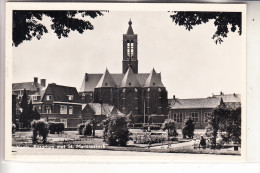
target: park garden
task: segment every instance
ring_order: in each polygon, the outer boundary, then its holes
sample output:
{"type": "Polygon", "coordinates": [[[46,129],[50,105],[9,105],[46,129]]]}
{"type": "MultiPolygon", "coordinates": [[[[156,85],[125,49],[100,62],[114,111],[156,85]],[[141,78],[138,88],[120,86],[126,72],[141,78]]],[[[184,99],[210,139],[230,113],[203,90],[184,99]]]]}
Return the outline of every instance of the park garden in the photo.
{"type": "Polygon", "coordinates": [[[208,117],[209,125],[206,129],[194,129],[194,123],[191,117],[187,117],[184,123],[182,129],[177,129],[176,122],[171,119],[166,119],[162,125],[150,124],[148,123],[141,126],[133,128],[132,123],[132,115],[112,115],[102,122],[103,129],[96,129],[97,122],[94,120],[90,120],[84,123],[78,125],[77,131],[66,131],[63,123],[55,122],[46,122],[43,120],[32,120],[29,131],[16,131],[15,125],[13,125],[13,147],[43,147],[47,148],[51,147],[55,148],[72,149],[100,149],[126,151],[149,152],[172,152],[191,153],[214,154],[231,154],[240,155],[241,147],[241,108],[233,109],[221,103],[217,108],[213,110],[212,115],[208,117]]]}

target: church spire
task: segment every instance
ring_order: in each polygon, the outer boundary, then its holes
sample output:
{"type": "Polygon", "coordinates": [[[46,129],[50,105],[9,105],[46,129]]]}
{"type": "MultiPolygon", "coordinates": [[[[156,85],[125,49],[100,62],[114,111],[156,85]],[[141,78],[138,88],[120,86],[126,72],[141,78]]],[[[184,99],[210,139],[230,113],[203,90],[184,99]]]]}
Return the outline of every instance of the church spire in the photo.
{"type": "Polygon", "coordinates": [[[127,32],[127,35],[134,35],[134,33],[132,27],[132,23],[131,18],[128,23],[129,25],[127,32]]]}

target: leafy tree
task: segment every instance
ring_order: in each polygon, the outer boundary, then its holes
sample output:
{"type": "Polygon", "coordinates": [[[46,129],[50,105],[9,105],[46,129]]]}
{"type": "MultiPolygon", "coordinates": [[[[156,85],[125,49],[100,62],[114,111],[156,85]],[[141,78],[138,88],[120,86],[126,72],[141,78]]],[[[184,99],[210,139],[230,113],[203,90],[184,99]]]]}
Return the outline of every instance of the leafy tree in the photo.
{"type": "Polygon", "coordinates": [[[20,105],[22,109],[22,111],[19,117],[19,120],[23,127],[29,127],[30,121],[29,109],[28,100],[28,96],[26,92],[26,90],[25,88],[23,94],[22,99],[20,105]]]}
{"type": "Polygon", "coordinates": [[[16,117],[17,119],[16,114],[16,95],[13,95],[12,93],[12,124],[16,124],[16,117]]]}
{"type": "Polygon", "coordinates": [[[40,115],[37,109],[35,108],[34,107],[33,116],[34,121],[35,120],[39,120],[40,119],[40,115]]]}
{"type": "Polygon", "coordinates": [[[224,137],[225,138],[227,142],[233,141],[235,143],[241,143],[241,107],[237,107],[239,108],[228,108],[230,109],[230,113],[225,122],[225,126],[224,124],[225,128],[226,126],[225,131],[226,133],[224,137]]]}
{"type": "Polygon", "coordinates": [[[25,127],[29,128],[31,124],[31,121],[35,119],[35,116],[40,117],[39,113],[34,111],[33,108],[32,101],[31,101],[29,96],[28,96],[25,88],[24,91],[20,105],[22,109],[22,111],[20,115],[19,116],[19,122],[23,124],[22,125],[25,129],[25,127]],[[28,103],[29,101],[29,105],[28,103]]]}
{"type": "Polygon", "coordinates": [[[238,107],[238,108],[232,111],[232,114],[231,112],[233,122],[231,126],[232,126],[231,131],[228,131],[229,134],[231,134],[231,140],[235,142],[236,143],[240,143],[241,145],[241,107],[238,107]]]}
{"type": "Polygon", "coordinates": [[[174,137],[178,136],[176,122],[174,120],[170,119],[166,119],[162,125],[161,129],[162,127],[162,130],[166,131],[164,130],[168,130],[168,135],[170,136],[174,136],[174,137]]]}
{"type": "Polygon", "coordinates": [[[188,138],[193,138],[194,134],[194,123],[191,117],[188,117],[185,122],[184,125],[183,129],[182,130],[183,138],[187,138],[185,137],[188,136],[188,138]]]}
{"type": "Polygon", "coordinates": [[[216,140],[218,135],[218,131],[220,130],[223,131],[225,130],[227,126],[226,127],[227,120],[231,113],[231,110],[226,106],[221,97],[220,105],[214,109],[213,110],[212,115],[208,117],[210,128],[211,126],[212,132],[212,147],[215,148],[216,148],[216,140]]]}
{"type": "Polygon", "coordinates": [[[30,100],[28,107],[28,119],[30,122],[34,119],[33,115],[34,115],[33,109],[32,100],[30,100]]]}
{"type": "Polygon", "coordinates": [[[12,134],[15,134],[16,129],[16,125],[14,124],[12,124],[12,134]]]}
{"type": "Polygon", "coordinates": [[[113,115],[103,121],[103,135],[105,142],[112,146],[126,146],[126,145],[129,140],[129,136],[130,134],[127,125],[127,121],[126,117],[119,115],[113,115]]]}
{"type": "Polygon", "coordinates": [[[20,105],[23,111],[27,111],[28,109],[28,96],[25,88],[23,94],[22,99],[20,105]]]}
{"type": "Polygon", "coordinates": [[[227,37],[227,35],[229,31],[230,30],[233,32],[237,31],[240,36],[242,33],[242,25],[241,27],[242,19],[242,13],[240,12],[188,12],[178,11],[180,12],[175,12],[175,14],[171,15],[170,16],[175,24],[178,24],[179,26],[183,26],[189,31],[194,28],[192,27],[200,24],[209,22],[210,20],[214,20],[214,24],[217,28],[217,29],[212,38],[213,39],[214,39],[216,44],[219,43],[223,42],[223,38],[227,37]],[[229,30],[229,26],[231,26],[231,27],[229,30]]]}
{"type": "Polygon", "coordinates": [[[35,11],[17,10],[13,10],[13,46],[17,46],[26,40],[26,41],[30,40],[35,36],[39,41],[43,34],[48,32],[47,27],[41,22],[44,16],[50,17],[51,28],[55,33],[59,39],[62,37],[68,37],[70,31],[77,31],[82,34],[86,30],[93,30],[94,28],[92,24],[88,21],[83,18],[87,16],[92,18],[96,18],[97,16],[101,16],[103,15],[102,11],[35,11]]]}

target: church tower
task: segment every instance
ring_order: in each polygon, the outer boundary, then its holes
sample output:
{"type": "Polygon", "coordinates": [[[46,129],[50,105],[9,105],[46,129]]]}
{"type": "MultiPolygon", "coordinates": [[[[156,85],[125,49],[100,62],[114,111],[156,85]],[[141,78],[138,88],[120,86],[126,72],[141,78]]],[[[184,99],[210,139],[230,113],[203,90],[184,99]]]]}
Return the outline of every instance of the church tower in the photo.
{"type": "Polygon", "coordinates": [[[129,66],[131,66],[132,69],[135,74],[139,73],[138,72],[138,67],[137,50],[137,34],[134,34],[132,27],[132,23],[131,18],[129,22],[128,21],[129,26],[126,34],[123,34],[123,56],[122,67],[123,65],[122,72],[125,74],[127,71],[129,66]]]}

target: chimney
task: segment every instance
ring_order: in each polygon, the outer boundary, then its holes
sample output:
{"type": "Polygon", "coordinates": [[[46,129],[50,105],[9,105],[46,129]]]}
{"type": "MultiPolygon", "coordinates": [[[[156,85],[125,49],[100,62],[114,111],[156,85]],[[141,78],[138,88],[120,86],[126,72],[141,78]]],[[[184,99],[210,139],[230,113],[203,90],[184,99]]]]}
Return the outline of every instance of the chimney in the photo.
{"type": "Polygon", "coordinates": [[[175,95],[173,95],[173,100],[175,100],[175,95]]]}
{"type": "Polygon", "coordinates": [[[220,95],[224,95],[224,94],[221,90],[220,95]]]}
{"type": "Polygon", "coordinates": [[[236,98],[236,94],[234,93],[233,94],[236,98]]]}
{"type": "Polygon", "coordinates": [[[34,77],[34,83],[38,83],[38,77],[34,77]]]}
{"type": "Polygon", "coordinates": [[[88,73],[85,73],[85,82],[89,81],[88,80],[88,73]]]}
{"type": "Polygon", "coordinates": [[[41,85],[44,87],[46,87],[46,79],[41,79],[41,85]]]}

